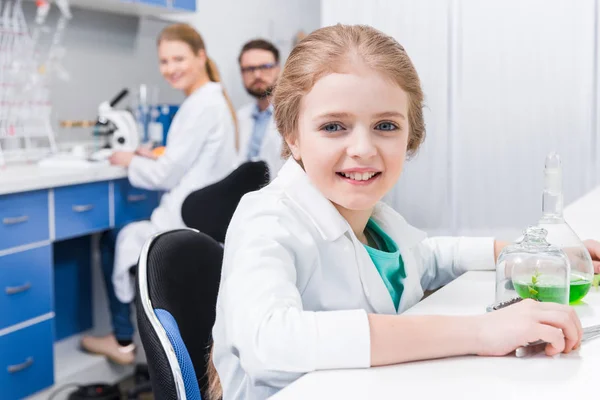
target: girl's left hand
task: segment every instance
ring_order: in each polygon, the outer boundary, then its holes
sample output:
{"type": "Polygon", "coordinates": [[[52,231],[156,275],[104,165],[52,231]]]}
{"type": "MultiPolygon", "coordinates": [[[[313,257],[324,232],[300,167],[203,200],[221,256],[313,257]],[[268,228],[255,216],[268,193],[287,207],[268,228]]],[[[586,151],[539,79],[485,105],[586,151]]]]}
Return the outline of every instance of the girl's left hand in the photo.
{"type": "Polygon", "coordinates": [[[116,151],[111,155],[109,159],[110,163],[117,166],[128,167],[130,164],[134,156],[134,152],[116,151]]]}
{"type": "Polygon", "coordinates": [[[589,239],[584,241],[584,244],[591,256],[593,262],[594,268],[594,270],[596,274],[600,274],[600,242],[593,240],[589,239]]]}

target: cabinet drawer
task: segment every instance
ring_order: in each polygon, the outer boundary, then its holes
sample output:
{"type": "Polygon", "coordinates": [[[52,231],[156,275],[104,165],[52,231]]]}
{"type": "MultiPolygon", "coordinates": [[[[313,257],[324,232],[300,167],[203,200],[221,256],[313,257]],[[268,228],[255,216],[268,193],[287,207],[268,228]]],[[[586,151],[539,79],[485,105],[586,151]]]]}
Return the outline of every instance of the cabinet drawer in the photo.
{"type": "Polygon", "coordinates": [[[56,240],[78,236],[110,228],[109,205],[109,182],[99,182],[97,183],[69,186],[55,189],[54,194],[55,210],[56,240]]]}
{"type": "Polygon", "coordinates": [[[149,191],[133,187],[126,178],[114,182],[115,227],[119,227],[125,225],[131,222],[149,219],[153,210],[159,205],[159,192],[155,191],[149,191]]]}
{"type": "Polygon", "coordinates": [[[14,400],[21,399],[52,385],[54,380],[53,363],[53,355],[52,324],[54,320],[50,319],[0,337],[0,381],[1,399],[6,400],[14,400]]]}
{"type": "Polygon", "coordinates": [[[29,250],[0,257],[0,329],[25,321],[52,311],[52,289],[53,285],[52,274],[52,256],[51,245],[29,250]]]}
{"type": "Polygon", "coordinates": [[[0,250],[45,240],[49,240],[48,193],[45,189],[41,191],[25,192],[0,196],[0,250]]]}

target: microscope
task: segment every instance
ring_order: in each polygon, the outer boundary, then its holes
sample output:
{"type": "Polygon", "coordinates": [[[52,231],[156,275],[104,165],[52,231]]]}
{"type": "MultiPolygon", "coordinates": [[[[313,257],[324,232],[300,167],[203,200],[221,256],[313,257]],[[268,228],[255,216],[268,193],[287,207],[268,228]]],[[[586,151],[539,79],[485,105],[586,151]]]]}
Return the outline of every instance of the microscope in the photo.
{"type": "Polygon", "coordinates": [[[98,110],[98,119],[94,122],[93,132],[94,136],[104,138],[104,143],[99,150],[90,155],[90,159],[96,161],[107,160],[114,151],[135,151],[140,144],[140,137],[135,119],[131,111],[115,109],[115,107],[122,99],[128,95],[128,89],[122,89],[110,102],[106,101],[100,104],[98,110]]]}

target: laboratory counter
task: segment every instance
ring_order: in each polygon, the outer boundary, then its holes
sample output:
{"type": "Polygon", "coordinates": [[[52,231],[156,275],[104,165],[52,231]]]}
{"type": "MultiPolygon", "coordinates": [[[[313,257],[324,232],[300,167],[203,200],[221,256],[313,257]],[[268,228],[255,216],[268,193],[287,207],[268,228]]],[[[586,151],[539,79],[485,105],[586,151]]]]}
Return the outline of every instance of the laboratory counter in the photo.
{"type": "Polygon", "coordinates": [[[53,167],[43,167],[33,164],[12,165],[0,167],[0,195],[44,189],[62,186],[113,180],[127,177],[127,173],[124,168],[112,166],[105,164],[96,166],[84,167],[57,168],[53,167]]]}
{"type": "MultiPolygon", "coordinates": [[[[42,390],[73,382],[81,384],[99,381],[114,383],[132,370],[110,366],[103,357],[83,354],[78,348],[79,336],[92,329],[110,329],[107,323],[107,303],[100,301],[102,288],[98,253],[98,239],[101,232],[120,227],[134,221],[148,219],[159,202],[160,193],[136,188],[130,185],[125,169],[102,164],[92,166],[64,168],[33,165],[11,165],[0,168],[0,392],[3,400],[22,399],[42,390]],[[103,322],[98,317],[103,312],[103,322]]],[[[48,392],[41,392],[38,398],[48,398],[48,392]]]]}

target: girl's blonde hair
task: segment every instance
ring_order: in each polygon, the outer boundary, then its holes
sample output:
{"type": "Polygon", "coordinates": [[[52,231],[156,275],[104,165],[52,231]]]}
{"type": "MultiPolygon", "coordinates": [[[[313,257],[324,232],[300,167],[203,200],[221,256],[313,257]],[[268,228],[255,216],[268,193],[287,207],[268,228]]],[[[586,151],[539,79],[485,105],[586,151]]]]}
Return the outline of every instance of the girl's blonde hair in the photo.
{"type": "MultiPolygon", "coordinates": [[[[278,130],[285,140],[297,134],[300,105],[302,99],[320,78],[327,74],[345,71],[354,64],[361,63],[394,82],[407,93],[409,102],[408,111],[408,120],[410,128],[408,144],[408,154],[413,156],[425,138],[425,126],[423,116],[423,95],[420,80],[411,60],[402,46],[393,38],[369,26],[359,25],[343,25],[339,24],[316,30],[299,42],[292,51],[279,78],[273,95],[274,113],[278,130]]],[[[287,159],[291,153],[285,141],[282,156],[287,159]]]]}
{"type": "MultiPolygon", "coordinates": [[[[157,46],[163,41],[180,41],[189,45],[195,55],[201,50],[206,51],[206,46],[200,34],[190,25],[183,23],[177,23],[168,26],[163,29],[159,35],[157,41],[157,46]]],[[[236,151],[239,150],[239,134],[238,123],[234,107],[225,89],[223,87],[223,94],[225,98],[232,117],[235,129],[235,143],[236,151]]],[[[205,66],[208,77],[212,82],[221,82],[220,72],[212,59],[206,55],[207,61],[205,66]]]]}
{"type": "MultiPolygon", "coordinates": [[[[359,62],[389,78],[398,85],[407,93],[409,101],[408,119],[410,128],[408,147],[409,156],[414,154],[424,140],[425,128],[422,109],[423,103],[423,95],[418,75],[410,59],[402,46],[393,38],[369,26],[352,26],[338,25],[318,29],[300,41],[292,51],[275,88],[273,100],[277,127],[284,139],[297,134],[300,105],[303,96],[310,91],[318,79],[327,74],[341,71],[350,64],[359,62]]],[[[222,396],[222,388],[212,360],[213,350],[211,346],[207,372],[209,384],[208,393],[209,400],[219,400],[222,396]]],[[[292,153],[285,142],[282,156],[287,158],[292,153]]]]}

